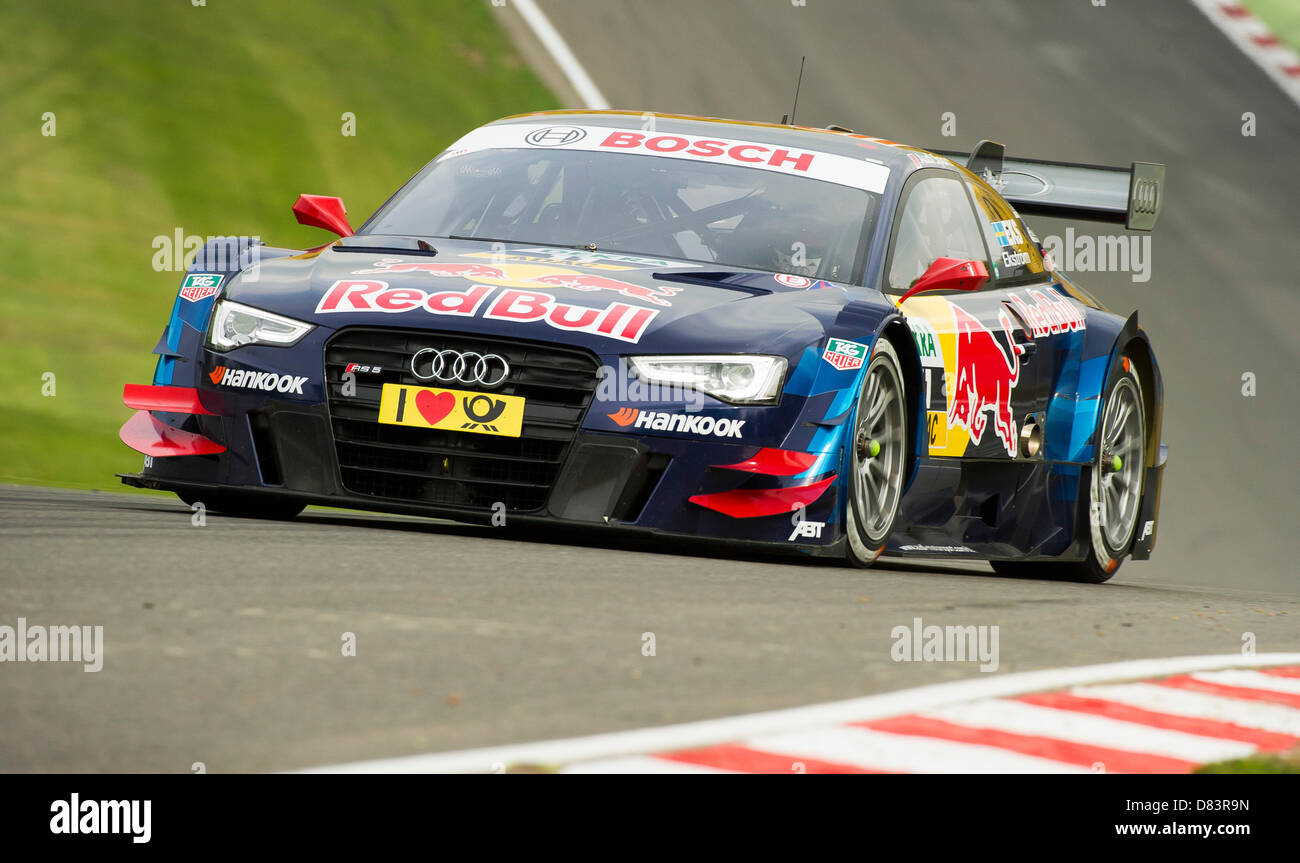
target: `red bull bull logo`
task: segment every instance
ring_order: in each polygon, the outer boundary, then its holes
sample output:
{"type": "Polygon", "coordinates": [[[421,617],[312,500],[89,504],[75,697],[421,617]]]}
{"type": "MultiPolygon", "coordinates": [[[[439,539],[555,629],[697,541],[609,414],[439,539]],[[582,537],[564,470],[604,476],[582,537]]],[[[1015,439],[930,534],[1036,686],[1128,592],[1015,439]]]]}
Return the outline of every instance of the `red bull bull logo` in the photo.
{"type": "Polygon", "coordinates": [[[662,306],[671,306],[666,298],[674,296],[683,289],[679,287],[638,285],[597,275],[574,273],[559,273],[538,277],[532,281],[552,287],[559,287],[582,291],[611,291],[629,298],[641,300],[662,306]]]}
{"type": "Polygon", "coordinates": [[[475,280],[486,280],[490,279],[505,280],[508,276],[502,268],[482,264],[457,262],[449,263],[437,263],[421,261],[405,261],[398,259],[385,259],[375,262],[373,268],[355,271],[354,274],[368,274],[414,272],[421,272],[435,277],[460,278],[475,280]]]}
{"type": "Polygon", "coordinates": [[[400,273],[420,273],[440,278],[460,278],[472,281],[484,281],[501,286],[528,288],[535,286],[562,288],[585,292],[608,291],[663,307],[672,306],[668,299],[681,291],[681,287],[639,285],[608,277],[549,267],[513,267],[509,264],[500,266],[470,262],[455,262],[439,263],[424,261],[407,261],[393,258],[376,261],[372,268],[354,271],[353,275],[400,273]]]}
{"type": "Polygon", "coordinates": [[[963,427],[970,435],[972,443],[979,444],[988,422],[986,412],[992,411],[994,420],[994,430],[1009,456],[1015,456],[1017,429],[1011,405],[1012,392],[1019,381],[1019,356],[1025,351],[1012,337],[1011,324],[1005,312],[1000,312],[999,319],[1011,350],[1009,357],[991,331],[977,319],[953,304],[956,341],[956,365],[953,379],[955,383],[947,419],[948,427],[963,427]]]}

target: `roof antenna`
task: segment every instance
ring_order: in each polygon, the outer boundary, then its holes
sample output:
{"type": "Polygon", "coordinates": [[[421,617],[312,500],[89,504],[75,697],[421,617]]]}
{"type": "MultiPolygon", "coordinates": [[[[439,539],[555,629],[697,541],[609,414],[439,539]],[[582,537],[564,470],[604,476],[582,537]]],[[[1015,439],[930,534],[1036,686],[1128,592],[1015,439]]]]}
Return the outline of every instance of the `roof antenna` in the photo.
{"type": "Polygon", "coordinates": [[[801,86],[803,72],[806,59],[806,55],[801,57],[801,62],[799,74],[796,86],[795,96],[790,118],[790,125],[794,125],[797,106],[798,97],[801,86]]]}
{"type": "Polygon", "coordinates": [[[801,63],[792,110],[789,115],[783,115],[780,125],[794,125],[794,120],[797,109],[797,102],[803,74],[806,55],[801,58],[801,63]]]}

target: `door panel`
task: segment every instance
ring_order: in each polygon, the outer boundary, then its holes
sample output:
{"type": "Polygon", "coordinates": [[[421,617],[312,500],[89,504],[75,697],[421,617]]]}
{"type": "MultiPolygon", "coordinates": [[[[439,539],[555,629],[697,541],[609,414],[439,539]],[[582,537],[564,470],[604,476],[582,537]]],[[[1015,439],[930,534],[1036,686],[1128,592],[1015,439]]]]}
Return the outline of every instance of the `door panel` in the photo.
{"type": "Polygon", "coordinates": [[[914,337],[922,366],[929,455],[971,459],[1012,460],[1019,454],[1019,432],[1027,419],[1043,416],[1061,368],[1080,342],[1075,334],[1085,327],[1085,306],[1055,290],[1031,235],[1011,207],[984,183],[969,179],[965,183],[950,175],[925,175],[909,183],[895,228],[887,272],[886,291],[904,291],[936,256],[988,260],[992,280],[979,291],[916,295],[901,305],[914,337]]]}
{"type": "Polygon", "coordinates": [[[988,290],[962,295],[911,297],[902,307],[914,335],[923,370],[930,456],[1007,459],[1016,457],[1018,433],[1026,418],[1044,413],[1061,368],[1080,342],[1076,334],[1085,327],[1085,307],[1047,285],[988,290]]]}

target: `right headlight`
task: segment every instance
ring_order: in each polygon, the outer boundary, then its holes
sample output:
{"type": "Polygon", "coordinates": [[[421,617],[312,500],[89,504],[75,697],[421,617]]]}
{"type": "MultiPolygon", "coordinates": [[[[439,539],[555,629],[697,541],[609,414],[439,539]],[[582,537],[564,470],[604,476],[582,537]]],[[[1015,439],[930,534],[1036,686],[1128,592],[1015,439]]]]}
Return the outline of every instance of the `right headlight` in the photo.
{"type": "Polygon", "coordinates": [[[787,361],[784,357],[759,355],[669,355],[665,356],[634,356],[628,358],[631,369],[643,381],[693,389],[728,403],[752,405],[777,404],[787,368],[787,361]]]}
{"type": "Polygon", "coordinates": [[[224,351],[245,345],[258,344],[281,347],[292,346],[313,329],[314,325],[229,300],[223,299],[217,303],[212,315],[208,339],[209,346],[217,350],[224,351]]]}

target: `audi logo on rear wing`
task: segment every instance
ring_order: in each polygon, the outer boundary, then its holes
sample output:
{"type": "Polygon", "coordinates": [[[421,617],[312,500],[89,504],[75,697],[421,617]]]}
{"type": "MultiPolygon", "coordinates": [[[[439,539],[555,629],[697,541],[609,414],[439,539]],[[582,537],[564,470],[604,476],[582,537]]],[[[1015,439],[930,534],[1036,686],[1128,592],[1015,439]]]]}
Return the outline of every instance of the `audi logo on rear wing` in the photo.
{"type": "Polygon", "coordinates": [[[1165,166],[1146,163],[1134,163],[1127,220],[1126,224],[1129,228],[1137,230],[1149,230],[1153,228],[1161,207],[1162,188],[1165,166]]]}

